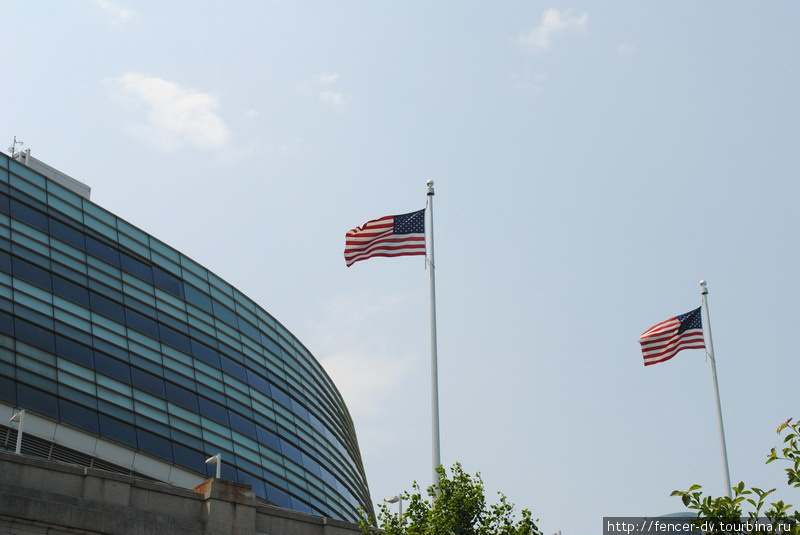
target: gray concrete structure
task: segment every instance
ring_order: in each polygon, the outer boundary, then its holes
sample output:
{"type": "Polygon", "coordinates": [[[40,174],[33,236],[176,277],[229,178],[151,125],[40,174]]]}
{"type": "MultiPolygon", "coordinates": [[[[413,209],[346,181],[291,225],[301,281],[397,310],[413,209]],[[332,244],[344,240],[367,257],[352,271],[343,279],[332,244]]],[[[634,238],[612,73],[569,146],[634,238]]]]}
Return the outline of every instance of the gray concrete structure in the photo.
{"type": "Polygon", "coordinates": [[[0,534],[27,535],[268,535],[356,535],[360,533],[357,525],[333,519],[300,513],[266,504],[257,499],[249,485],[218,479],[209,479],[191,490],[167,484],[75,465],[9,453],[0,452],[0,534]]]}

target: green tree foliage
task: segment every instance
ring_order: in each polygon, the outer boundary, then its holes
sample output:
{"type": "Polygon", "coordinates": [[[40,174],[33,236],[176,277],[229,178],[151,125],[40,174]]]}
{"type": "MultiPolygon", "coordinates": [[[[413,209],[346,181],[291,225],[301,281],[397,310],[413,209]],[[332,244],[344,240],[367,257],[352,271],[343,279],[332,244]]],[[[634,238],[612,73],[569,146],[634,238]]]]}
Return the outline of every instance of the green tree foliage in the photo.
{"type": "MultiPolygon", "coordinates": [[[[673,490],[672,495],[681,497],[685,507],[698,511],[694,521],[697,526],[716,527],[707,533],[724,535],[733,534],[739,535],[753,533],[800,533],[800,511],[789,511],[794,506],[781,500],[771,501],[771,495],[776,489],[765,490],[755,487],[745,487],[745,483],[741,482],[733,488],[733,497],[724,496],[720,497],[703,496],[700,485],[694,485],[685,491],[673,490]],[[768,531],[765,526],[755,527],[757,518],[765,519],[771,527],[768,531]],[[719,529],[720,526],[727,527],[736,526],[737,529],[719,529]],[[742,507],[749,509],[747,513],[743,513],[742,507]]],[[[785,434],[780,452],[773,447],[767,457],[766,465],[776,461],[787,463],[787,482],[790,487],[800,488],[800,422],[791,425],[791,418],[777,428],[778,435],[785,434]]]]}
{"type": "MultiPolygon", "coordinates": [[[[379,529],[387,535],[542,535],[528,509],[522,509],[519,520],[515,520],[514,507],[503,494],[498,492],[499,497],[498,504],[486,505],[483,482],[479,473],[473,477],[464,472],[460,464],[456,462],[451,469],[451,477],[442,466],[437,469],[439,476],[438,484],[427,488],[425,498],[418,484],[414,481],[411,493],[405,492],[401,495],[404,506],[402,517],[392,511],[387,504],[379,504],[379,529]]],[[[363,511],[361,525],[363,535],[374,535],[375,528],[363,511]]]]}

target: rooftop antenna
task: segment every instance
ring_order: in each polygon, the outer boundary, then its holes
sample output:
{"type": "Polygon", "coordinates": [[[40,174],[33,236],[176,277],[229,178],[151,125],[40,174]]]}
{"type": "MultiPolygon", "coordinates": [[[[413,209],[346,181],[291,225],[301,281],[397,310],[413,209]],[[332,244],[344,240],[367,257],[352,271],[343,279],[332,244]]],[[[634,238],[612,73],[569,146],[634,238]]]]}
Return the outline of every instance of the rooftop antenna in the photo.
{"type": "Polygon", "coordinates": [[[11,154],[12,158],[14,157],[17,151],[16,150],[16,146],[19,145],[24,145],[24,141],[17,141],[17,139],[15,135],[14,138],[12,145],[8,149],[9,153],[11,154]]]}

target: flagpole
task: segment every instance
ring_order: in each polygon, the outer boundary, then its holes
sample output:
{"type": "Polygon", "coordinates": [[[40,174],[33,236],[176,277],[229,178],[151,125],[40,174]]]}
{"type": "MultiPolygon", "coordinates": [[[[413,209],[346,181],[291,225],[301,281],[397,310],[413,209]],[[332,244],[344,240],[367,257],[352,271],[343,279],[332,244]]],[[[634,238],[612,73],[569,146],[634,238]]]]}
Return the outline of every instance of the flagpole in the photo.
{"type": "Polygon", "coordinates": [[[732,498],[732,490],[724,429],[719,391],[713,342],[707,296],[708,294],[707,283],[704,279],[700,281],[703,308],[706,314],[706,318],[708,349],[708,354],[710,358],[714,391],[716,400],[717,418],[720,439],[726,494],[730,498],[732,498]]]}
{"type": "Polygon", "coordinates": [[[430,337],[431,345],[431,399],[432,421],[432,479],[434,487],[439,480],[437,469],[441,464],[440,450],[439,415],[437,346],[436,325],[435,280],[434,245],[433,222],[433,212],[434,180],[427,180],[427,194],[428,198],[427,209],[429,220],[429,226],[426,235],[428,239],[428,254],[426,261],[430,270],[430,323],[431,333],[430,337]]]}

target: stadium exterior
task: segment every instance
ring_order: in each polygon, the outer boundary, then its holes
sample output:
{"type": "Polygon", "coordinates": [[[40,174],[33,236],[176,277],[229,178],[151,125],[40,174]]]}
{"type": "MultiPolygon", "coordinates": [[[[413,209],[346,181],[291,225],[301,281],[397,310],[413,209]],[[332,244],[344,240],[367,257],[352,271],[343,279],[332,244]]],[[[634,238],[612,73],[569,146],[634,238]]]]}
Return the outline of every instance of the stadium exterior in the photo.
{"type": "Polygon", "coordinates": [[[291,510],[353,522],[359,518],[358,508],[374,513],[352,421],[338,390],[308,350],[266,311],[229,284],[184,255],[90,201],[87,187],[23,153],[14,158],[0,154],[0,417],[0,447],[13,450],[17,429],[8,421],[16,409],[26,409],[21,453],[156,479],[187,488],[198,484],[217,470],[203,461],[220,451],[222,455],[222,478],[251,485],[255,494],[273,504],[291,510]]]}

